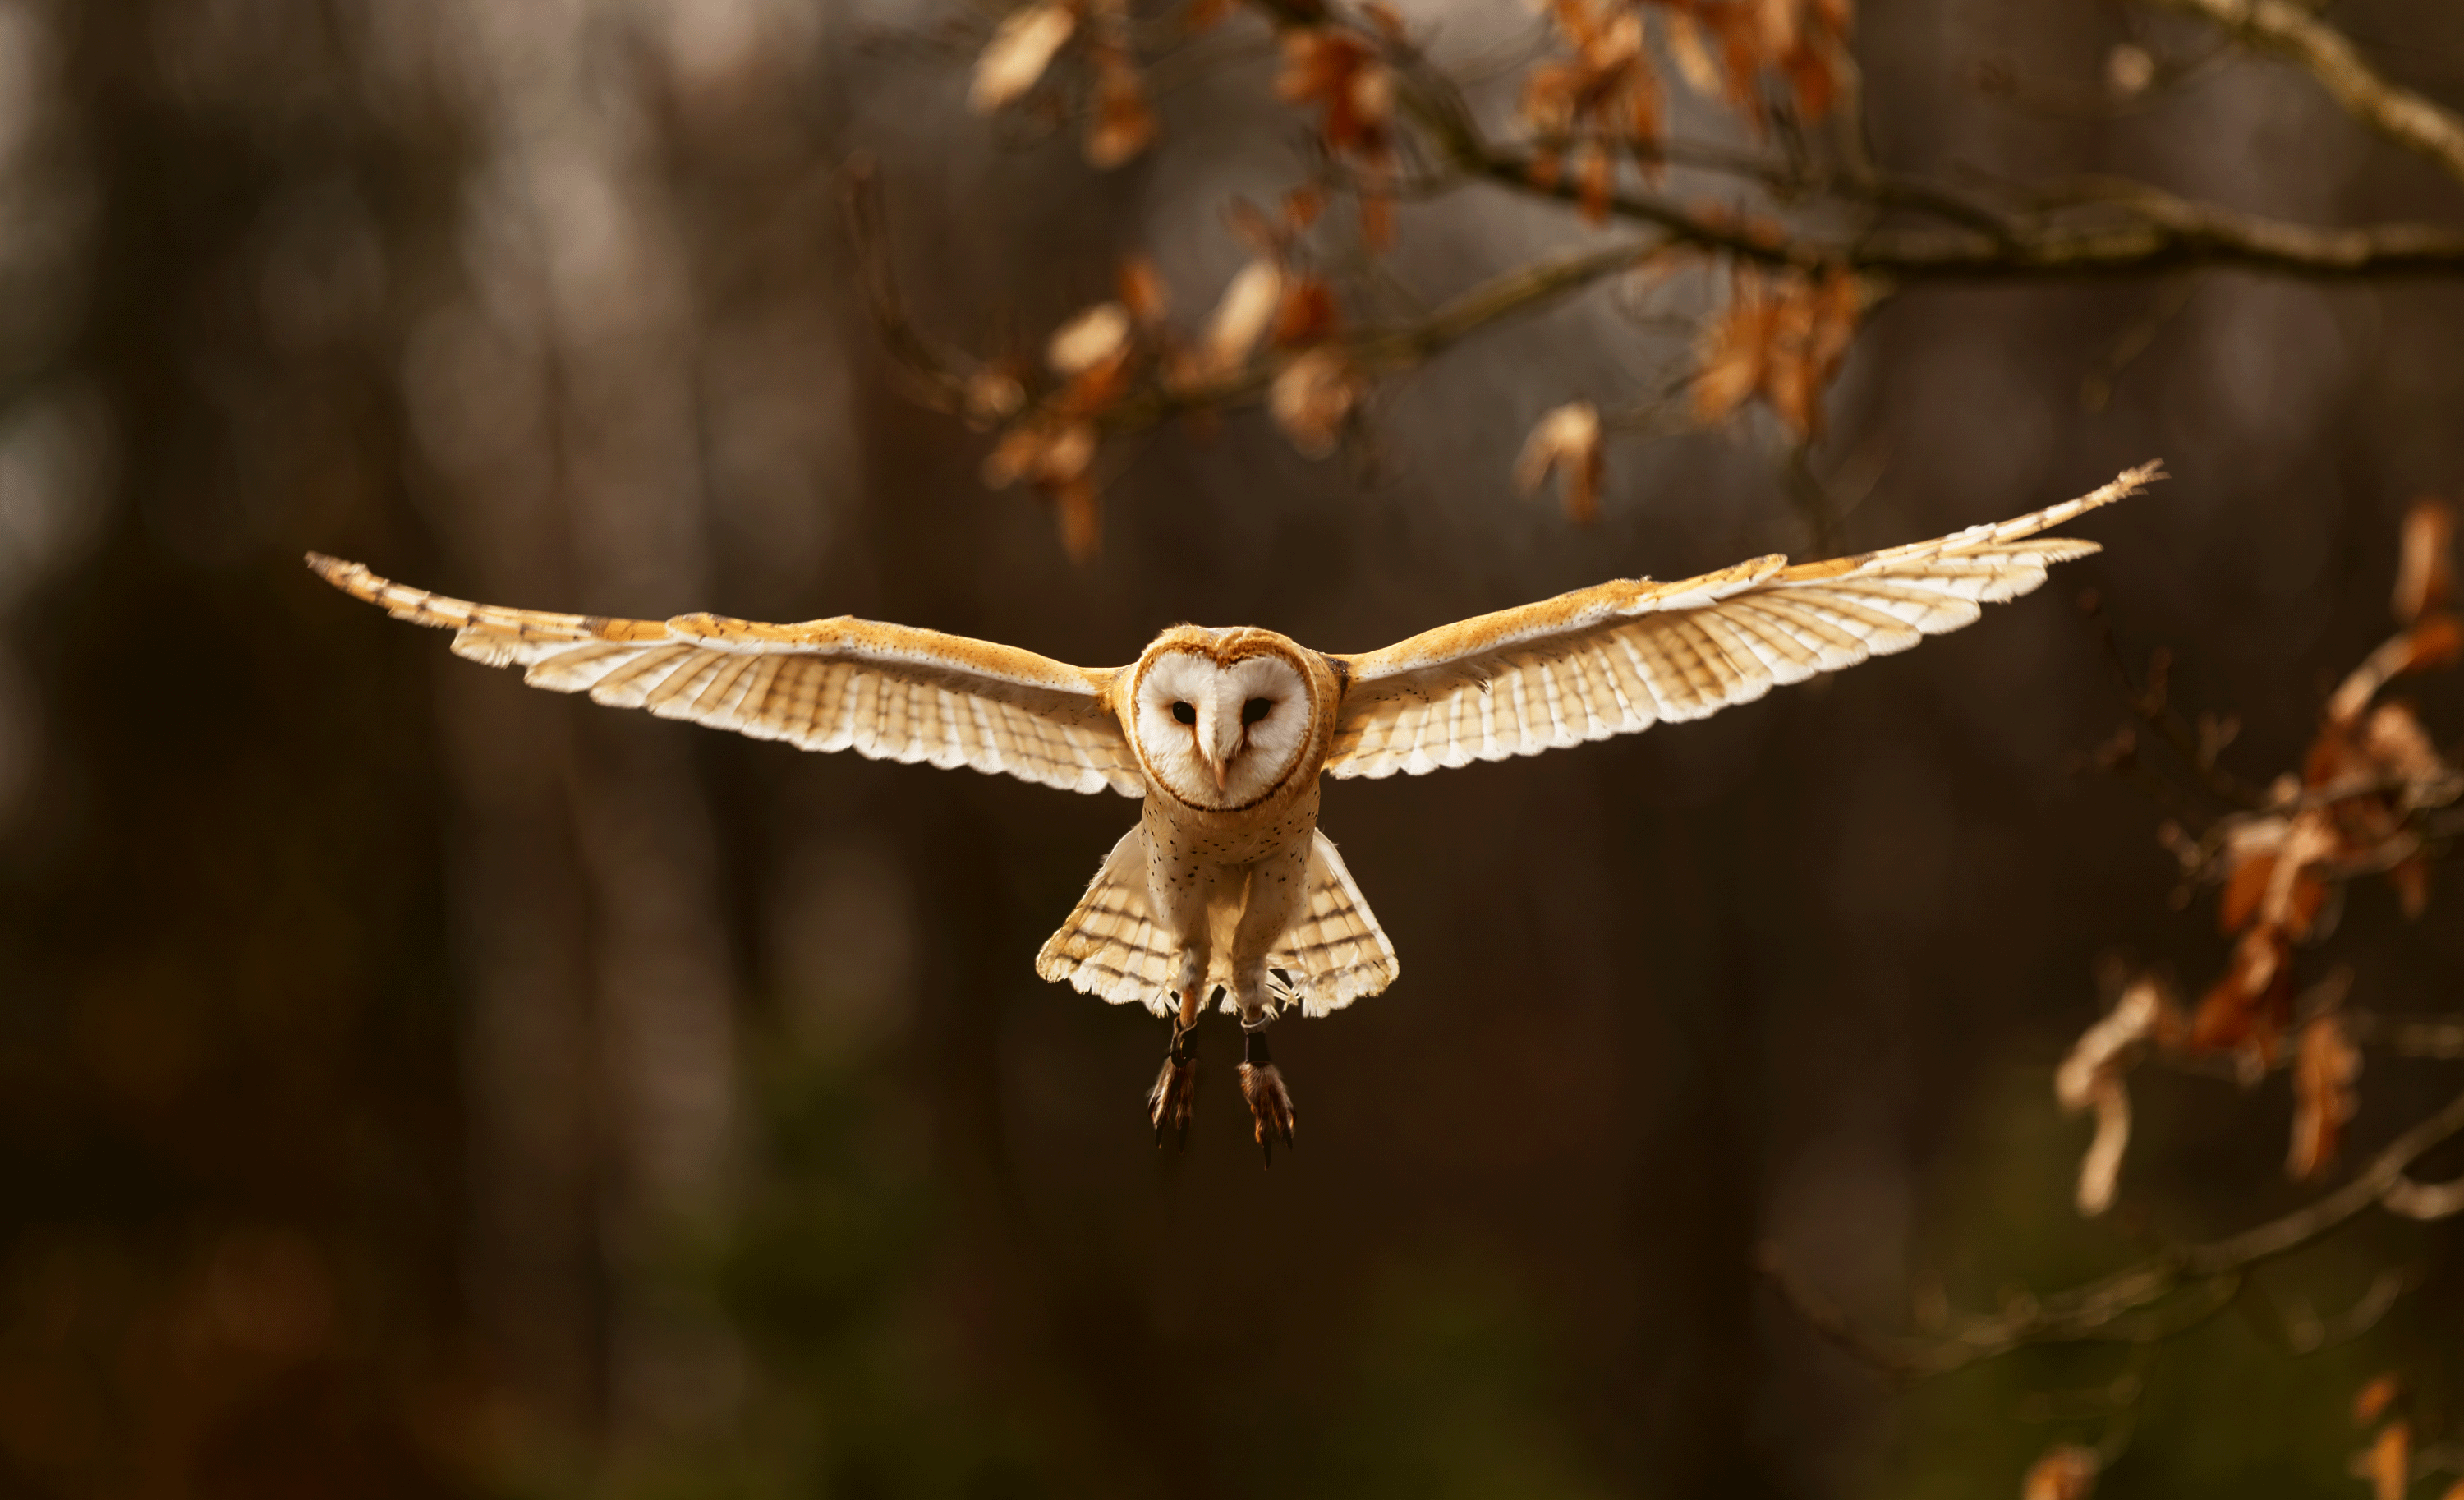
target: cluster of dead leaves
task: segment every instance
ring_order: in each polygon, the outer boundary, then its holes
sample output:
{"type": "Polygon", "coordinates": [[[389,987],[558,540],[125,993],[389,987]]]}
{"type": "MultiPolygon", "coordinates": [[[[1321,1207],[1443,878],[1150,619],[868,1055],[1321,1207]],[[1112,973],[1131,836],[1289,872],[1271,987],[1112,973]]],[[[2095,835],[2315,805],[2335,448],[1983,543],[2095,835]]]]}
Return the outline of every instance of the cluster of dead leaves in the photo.
{"type": "Polygon", "coordinates": [[[1335,25],[1291,27],[1282,33],[1282,66],[1274,87],[1281,99],[1319,111],[1314,132],[1328,160],[1348,165],[1356,176],[1362,238],[1373,251],[1390,247],[1394,232],[1394,188],[1398,170],[1395,131],[1396,77],[1384,55],[1385,48],[1402,45],[1405,35],[1400,18],[1390,7],[1374,1],[1363,8],[1380,35],[1335,25]]]}
{"type": "Polygon", "coordinates": [[[1866,298],[1858,276],[1841,267],[1812,275],[1738,265],[1732,271],[1729,299],[1704,330],[1691,401],[1697,420],[1707,426],[1726,420],[1749,400],[1759,396],[1799,443],[1819,435],[1822,425],[1821,397],[1851,343],[1866,298]]]}
{"type": "Polygon", "coordinates": [[[2294,1180],[2313,1180],[2331,1163],[2356,1105],[2362,1056],[2343,1004],[2349,978],[2340,971],[2297,1002],[2296,949],[2326,936],[2352,878],[2385,873],[2407,915],[2420,916],[2429,899],[2429,864],[2417,815],[2464,798],[2464,769],[2437,749],[2410,704],[2380,698],[2386,686],[2407,673],[2455,664],[2464,654],[2464,630],[2453,609],[2453,509],[2443,501],[2424,498],[2408,513],[2393,607],[2398,630],[2346,677],[2330,697],[2299,774],[2278,778],[2259,810],[2225,819],[2202,840],[2168,826],[2166,835],[2189,874],[2220,884],[2219,925],[2236,940],[2224,971],[2187,1017],[2163,988],[2145,978],[2128,986],[2109,1014],[2083,1034],[2056,1077],[2057,1096],[2068,1110],[2097,1109],[2099,1130],[2080,1169],[2079,1211],[2092,1216],[2109,1206],[2130,1128],[2123,1079],[2132,1061],[2151,1047],[2232,1057],[2254,1082],[2278,1064],[2290,1065],[2295,1109],[2286,1170],[2294,1180]]]}
{"type": "Polygon", "coordinates": [[[1537,65],[1526,76],[1519,118],[1535,142],[1528,171],[1536,185],[1551,188],[1570,178],[1585,218],[1597,225],[1608,218],[1618,160],[1629,157],[1646,177],[1657,173],[1665,110],[1648,33],[1657,29],[1679,74],[1697,94],[1727,101],[1759,136],[1770,128],[1774,104],[1764,78],[1776,75],[1803,121],[1826,116],[1841,95],[1850,63],[1846,44],[1852,18],[1847,0],[1547,0],[1547,10],[1567,53],[1537,65]]]}
{"type": "Polygon", "coordinates": [[[1307,190],[1288,195],[1274,214],[1236,202],[1231,223],[1252,256],[1229,281],[1196,337],[1185,336],[1171,322],[1168,292],[1151,261],[1135,258],[1120,268],[1113,298],[1088,308],[1065,323],[1046,342],[1044,363],[1051,377],[1042,393],[1030,401],[1032,370],[987,364],[970,386],[966,408],[972,421],[1001,431],[982,469],[985,482],[997,490],[1024,481],[1057,509],[1066,548],[1076,561],[1090,559],[1100,547],[1100,507],[1095,467],[1108,423],[1133,397],[1198,413],[1245,387],[1262,364],[1273,367],[1265,391],[1271,415],[1298,451],[1314,458],[1333,451],[1369,383],[1339,339],[1343,320],[1332,289],[1303,254],[1303,236],[1323,209],[1322,197],[1307,190]]]}
{"type": "Polygon", "coordinates": [[[1103,169],[1124,165],[1143,152],[1156,134],[1156,120],[1128,41],[1127,0],[1036,0],[1010,12],[999,25],[976,64],[970,87],[970,104],[979,114],[991,114],[1028,97],[1066,51],[1075,47],[1087,69],[1084,150],[1089,164],[1103,169]]]}
{"type": "Polygon", "coordinates": [[[1526,76],[1520,120],[1537,142],[1529,171],[1536,185],[1551,188],[1571,170],[1584,217],[1595,225],[1607,221],[1617,156],[1632,153],[1646,172],[1656,169],[1662,111],[1659,77],[1646,48],[1642,9],[1617,0],[1549,0],[1548,12],[1571,55],[1537,65],[1526,76]]]}
{"type": "MultiPolygon", "coordinates": [[[[2371,1486],[2373,1500],[2403,1500],[2412,1490],[2415,1438],[2411,1395],[2399,1376],[2387,1372],[2368,1380],[2355,1396],[2353,1417],[2356,1426],[2376,1429],[2368,1445],[2354,1456],[2351,1472],[2371,1486]]],[[[2457,1481],[2443,1492],[2442,1500],[2464,1500],[2464,1480],[2457,1481]]]]}
{"type": "Polygon", "coordinates": [[[2093,1493],[2104,1461],[2095,1448],[2066,1444],[2049,1448],[2028,1470],[2022,1485],[2022,1500],[2087,1500],[2093,1493]]]}
{"type": "Polygon", "coordinates": [[[1605,474],[1602,420],[1596,408],[1591,403],[1577,401],[1551,409],[1534,425],[1518,458],[1513,474],[1516,489],[1527,497],[1537,493],[1552,472],[1558,475],[1562,504],[1570,520],[1585,525],[1597,518],[1599,497],[1605,474]]]}
{"type": "Polygon", "coordinates": [[[2384,688],[2404,674],[2454,664],[2464,652],[2464,629],[2451,610],[2453,511],[2441,500],[2416,503],[2406,522],[2395,613],[2400,629],[2349,674],[2331,696],[2299,775],[2279,778],[2264,809],[2226,825],[2199,872],[2222,881],[2221,926],[2238,938],[2228,971],[2205,996],[2192,1022],[2190,1044],[2202,1049],[2247,1049],[2260,1064],[2273,1063],[2291,1019],[2294,947],[2325,933],[2344,880],[2355,873],[2384,871],[2409,915],[2420,915],[2429,896],[2429,869],[2412,815],[2455,801],[2464,786],[2456,766],[2437,750],[2410,704],[2380,698],[2384,688]]]}

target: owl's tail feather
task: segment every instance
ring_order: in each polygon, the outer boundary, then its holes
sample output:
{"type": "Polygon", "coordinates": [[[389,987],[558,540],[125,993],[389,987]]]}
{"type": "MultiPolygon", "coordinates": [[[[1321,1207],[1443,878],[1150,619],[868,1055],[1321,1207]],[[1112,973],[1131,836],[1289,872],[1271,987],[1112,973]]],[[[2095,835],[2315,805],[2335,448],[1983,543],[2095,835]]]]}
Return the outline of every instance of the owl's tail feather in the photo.
{"type": "MultiPolygon", "coordinates": [[[[1047,982],[1066,982],[1112,1004],[1140,1003],[1161,1017],[1177,1010],[1169,986],[1177,945],[1150,916],[1146,890],[1149,851],[1143,826],[1132,829],[1117,843],[1069,916],[1038,953],[1036,973],[1047,982]]],[[[1266,959],[1276,998],[1314,1017],[1384,990],[1399,974],[1399,960],[1332,843],[1321,833],[1314,834],[1303,911],[1266,959]]],[[[1231,1010],[1235,1002],[1227,993],[1222,1005],[1231,1010]]]]}
{"type": "Polygon", "coordinates": [[[1036,971],[1045,982],[1066,982],[1111,1004],[1141,1003],[1161,1017],[1177,1009],[1168,987],[1174,952],[1173,940],[1150,916],[1147,900],[1148,846],[1143,826],[1133,827],[1116,844],[1072,913],[1037,954],[1036,971]]]}
{"type": "Polygon", "coordinates": [[[1309,887],[1303,912],[1266,960],[1271,971],[1280,971],[1306,1016],[1320,1016],[1384,990],[1399,974],[1399,959],[1331,840],[1316,832],[1309,866],[1309,887]]]}

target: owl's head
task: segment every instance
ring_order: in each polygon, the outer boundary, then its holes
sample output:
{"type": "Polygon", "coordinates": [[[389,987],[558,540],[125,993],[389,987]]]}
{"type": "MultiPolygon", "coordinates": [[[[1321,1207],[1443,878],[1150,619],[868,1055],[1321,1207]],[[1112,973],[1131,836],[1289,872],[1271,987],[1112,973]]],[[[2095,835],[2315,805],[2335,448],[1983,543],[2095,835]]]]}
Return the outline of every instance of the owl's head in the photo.
{"type": "Polygon", "coordinates": [[[1286,779],[1310,742],[1313,705],[1308,683],[1288,643],[1257,631],[1211,631],[1182,628],[1158,639],[1140,661],[1135,680],[1133,724],[1139,750],[1151,773],[1182,801],[1206,809],[1234,809],[1261,801],[1286,779]]]}

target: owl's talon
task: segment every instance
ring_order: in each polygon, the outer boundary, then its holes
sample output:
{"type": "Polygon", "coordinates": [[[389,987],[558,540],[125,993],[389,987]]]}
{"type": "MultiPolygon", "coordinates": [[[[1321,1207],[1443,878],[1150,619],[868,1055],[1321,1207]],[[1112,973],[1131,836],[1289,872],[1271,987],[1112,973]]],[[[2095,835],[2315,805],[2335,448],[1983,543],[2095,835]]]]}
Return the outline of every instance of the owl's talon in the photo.
{"type": "Polygon", "coordinates": [[[1279,1139],[1287,1150],[1293,1147],[1295,1116],[1290,1094],[1278,1069],[1271,1063],[1243,1062],[1239,1069],[1241,1088],[1253,1114],[1255,1139],[1261,1147],[1265,1164],[1270,1166],[1275,1142],[1279,1139]]]}
{"type": "Polygon", "coordinates": [[[1197,1076],[1194,1058],[1188,1044],[1189,1033],[1177,1029],[1173,1044],[1147,1101],[1156,1147],[1161,1149],[1168,1129],[1175,1135],[1177,1144],[1185,1148],[1194,1108],[1197,1076]]]}

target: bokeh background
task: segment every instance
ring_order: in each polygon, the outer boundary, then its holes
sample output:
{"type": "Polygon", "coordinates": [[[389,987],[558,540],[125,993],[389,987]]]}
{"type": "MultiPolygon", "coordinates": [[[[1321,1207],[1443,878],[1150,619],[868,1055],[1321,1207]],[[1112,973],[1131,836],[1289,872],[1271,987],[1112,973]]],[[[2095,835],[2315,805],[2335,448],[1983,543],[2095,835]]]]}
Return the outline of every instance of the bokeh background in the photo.
{"type": "MultiPolygon", "coordinates": [[[[1173,620],[1264,624],[1339,651],[1617,575],[1674,576],[1808,540],[1761,430],[1617,445],[1595,528],[1512,497],[1507,471],[1540,411],[1645,379],[1644,335],[1605,292],[1483,338],[1377,396],[1365,443],[1312,464],[1255,414],[1148,438],[1109,475],[1102,558],[1073,566],[1036,502],[979,483],[983,439],[906,401],[855,293],[836,174],[859,149],[879,164],[893,255],[918,318],[959,342],[1034,342],[1143,251],[1196,311],[1243,262],[1221,205],[1290,187],[1306,165],[1265,44],[1161,95],[1158,147],[1102,174],[1061,137],[964,112],[965,64],[985,17],[923,0],[6,0],[0,37],[0,1492],[41,1496],[2001,1494],[2064,1424],[2056,1393],[2110,1379],[2121,1354],[2060,1351],[1901,1391],[1810,1335],[1753,1272],[1765,1242],[1878,1327],[2081,1278],[2170,1236],[2221,1232],[2282,1210],[2283,1092],[2178,1077],[2145,1086],[2123,1214],[2080,1224],[2068,1182],[2088,1128],[2055,1110],[2049,1070],[2099,1008],[2095,962],[2120,950],[2204,978],[2224,953],[2206,911],[2173,912],[2153,806],[2077,764],[2123,716],[2075,594],[2093,585],[2130,648],[2172,644],[2190,700],[2245,717],[2235,762],[2267,776],[2304,743],[2325,685],[2382,636],[2402,506],[2464,477],[2463,288],[2256,279],[1923,291],[1878,313],[1837,386],[1818,466],[1857,480],[1849,546],[1921,538],[2054,501],[2159,454],[2178,478],[2080,527],[2110,548],[1968,632],[1714,720],[1536,760],[1331,790],[1325,821],[1402,953],[1404,979],[1376,1002],[1277,1032],[1300,1108],[1301,1146],[1262,1172],[1216,1024],[1192,1150],[1157,1154],[1140,1117],[1164,1026],[1034,981],[1029,960],[1133,813],[1128,802],[751,743],[533,692],[323,588],[298,563],[315,547],[445,593],[610,615],[861,613],[1115,664],[1173,620]],[[2081,393],[2167,298],[2180,303],[2098,407],[2081,393]]],[[[1991,1],[1872,6],[1857,44],[1885,160],[2016,177],[2123,170],[2233,206],[2314,221],[2457,218],[2455,185],[2364,135],[2301,74],[2249,61],[2126,113],[2047,108],[1978,73],[2091,94],[2126,11],[1991,1]]],[[[2228,1317],[2157,1361],[2106,1493],[2355,1494],[2345,1403],[2363,1375],[2402,1363],[2430,1384],[2462,1315],[2453,1234],[2376,1222],[2267,1277],[2282,1301],[2341,1308],[2386,1264],[2414,1268],[2418,1289],[2361,1345],[2295,1360],[2228,1317]]],[[[1476,191],[1403,210],[1394,276],[1429,298],[1584,232],[1569,213],[1476,191]]],[[[2464,940],[2451,897],[2411,927],[2370,892],[2337,938],[2374,1009],[2452,1007],[2464,940]]],[[[2342,17],[2399,79],[2464,90],[2464,12],[2424,0],[2366,0],[2342,17]]],[[[2431,1066],[2372,1062],[2355,1140],[2365,1150],[2443,1095],[2431,1066]]],[[[1465,53],[1529,24],[1516,6],[1404,7],[1465,53]]],[[[2433,684],[2427,717],[2452,739],[2464,704],[2433,684]]]]}

